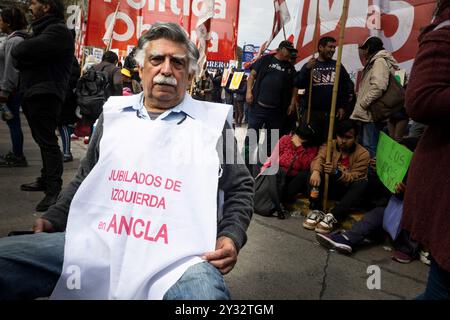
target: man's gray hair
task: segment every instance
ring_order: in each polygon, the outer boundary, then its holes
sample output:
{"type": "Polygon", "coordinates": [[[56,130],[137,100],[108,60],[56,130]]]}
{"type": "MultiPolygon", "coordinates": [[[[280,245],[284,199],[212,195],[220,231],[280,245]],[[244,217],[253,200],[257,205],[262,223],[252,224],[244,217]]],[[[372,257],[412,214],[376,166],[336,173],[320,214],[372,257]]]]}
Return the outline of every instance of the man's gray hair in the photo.
{"type": "Polygon", "coordinates": [[[161,39],[165,39],[170,40],[177,43],[184,44],[188,51],[188,55],[189,73],[191,74],[196,73],[198,68],[197,63],[199,56],[199,52],[194,43],[188,38],[186,33],[178,24],[172,23],[162,23],[158,22],[158,23],[153,24],[151,28],[144,34],[140,37],[135,55],[135,59],[139,66],[142,67],[144,66],[145,58],[145,51],[150,41],[161,39]]]}

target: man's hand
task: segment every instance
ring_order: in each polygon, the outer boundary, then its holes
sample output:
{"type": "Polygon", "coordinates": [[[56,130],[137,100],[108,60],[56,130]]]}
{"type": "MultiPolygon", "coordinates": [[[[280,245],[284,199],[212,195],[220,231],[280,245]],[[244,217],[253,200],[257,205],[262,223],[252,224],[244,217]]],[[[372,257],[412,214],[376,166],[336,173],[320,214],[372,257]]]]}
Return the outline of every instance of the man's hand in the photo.
{"type": "Polygon", "coordinates": [[[219,270],[222,274],[226,274],[230,272],[233,268],[237,261],[237,250],[235,246],[234,241],[228,237],[222,236],[217,239],[216,244],[216,250],[212,252],[208,252],[204,254],[202,258],[208,261],[219,270]]]}
{"type": "Polygon", "coordinates": [[[307,62],[306,67],[309,70],[313,69],[316,64],[316,61],[318,61],[314,58],[312,58],[307,62]]]}
{"type": "Polygon", "coordinates": [[[345,114],[345,109],[343,108],[338,108],[336,115],[336,118],[341,121],[344,120],[345,114]]]}
{"type": "Polygon", "coordinates": [[[372,158],[369,163],[370,167],[375,171],[376,171],[376,158],[372,158]]]}
{"type": "Polygon", "coordinates": [[[334,173],[333,171],[333,167],[331,162],[326,162],[328,163],[323,164],[324,171],[326,174],[330,174],[330,175],[334,173]]]}
{"type": "Polygon", "coordinates": [[[320,173],[319,171],[315,171],[311,174],[310,181],[310,185],[314,187],[319,187],[321,182],[321,178],[320,173]]]}
{"type": "Polygon", "coordinates": [[[50,233],[55,231],[51,222],[47,220],[42,218],[38,218],[34,223],[33,228],[32,228],[35,233],[42,232],[48,232],[50,233]]]}
{"type": "Polygon", "coordinates": [[[287,111],[287,114],[290,115],[296,114],[297,110],[297,103],[293,102],[294,103],[291,103],[287,111]]]}
{"type": "Polygon", "coordinates": [[[399,194],[397,195],[403,194],[406,190],[406,185],[402,182],[401,182],[397,184],[395,188],[395,194],[399,194]]]}
{"type": "Polygon", "coordinates": [[[246,95],[246,101],[250,106],[253,102],[253,96],[252,92],[247,92],[246,95]]]}

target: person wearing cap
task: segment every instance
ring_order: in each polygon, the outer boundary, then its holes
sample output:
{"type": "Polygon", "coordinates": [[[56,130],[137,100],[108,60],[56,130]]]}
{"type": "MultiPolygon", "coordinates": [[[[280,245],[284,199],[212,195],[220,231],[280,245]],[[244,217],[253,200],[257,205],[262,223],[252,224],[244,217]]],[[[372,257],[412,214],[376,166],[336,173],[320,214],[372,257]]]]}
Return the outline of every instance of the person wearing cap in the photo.
{"type": "Polygon", "coordinates": [[[394,73],[397,68],[397,62],[394,58],[391,53],[384,49],[383,41],[375,35],[367,39],[360,45],[359,49],[360,55],[365,62],[362,78],[354,110],[350,117],[352,119],[361,122],[361,144],[369,151],[371,158],[375,158],[378,141],[380,131],[383,126],[382,124],[374,122],[370,109],[371,104],[381,97],[388,87],[390,73],[394,73]]]}
{"type": "MultiPolygon", "coordinates": [[[[331,106],[336,69],[336,60],[333,59],[336,49],[336,39],[327,36],[320,39],[318,45],[319,56],[308,61],[295,76],[295,87],[298,89],[306,89],[303,102],[306,107],[302,110],[304,114],[302,118],[306,119],[307,102],[309,95],[311,72],[313,72],[312,82],[311,113],[310,122],[317,124],[321,133],[322,140],[324,141],[328,138],[329,117],[331,106]]],[[[349,88],[350,76],[342,64],[341,69],[336,109],[338,120],[344,120],[347,107],[349,100],[349,88]]],[[[289,112],[294,114],[296,106],[293,104],[289,112]]]]}
{"type": "MultiPolygon", "coordinates": [[[[121,70],[123,85],[123,93],[127,92],[127,94],[138,94],[138,93],[142,92],[142,88],[138,81],[134,80],[132,77],[132,73],[129,69],[125,68],[122,68],[121,70]]],[[[122,94],[125,95],[127,95],[126,94],[122,94]]]]}
{"type": "Polygon", "coordinates": [[[251,67],[251,72],[247,82],[246,102],[249,104],[249,111],[248,128],[255,130],[259,141],[259,131],[264,125],[267,130],[267,137],[268,155],[270,155],[276,141],[271,142],[271,130],[275,129],[280,130],[287,115],[288,107],[292,104],[293,96],[292,94],[295,69],[290,61],[293,54],[297,52],[292,43],[285,40],[280,43],[275,55],[267,55],[256,61],[251,67]]]}

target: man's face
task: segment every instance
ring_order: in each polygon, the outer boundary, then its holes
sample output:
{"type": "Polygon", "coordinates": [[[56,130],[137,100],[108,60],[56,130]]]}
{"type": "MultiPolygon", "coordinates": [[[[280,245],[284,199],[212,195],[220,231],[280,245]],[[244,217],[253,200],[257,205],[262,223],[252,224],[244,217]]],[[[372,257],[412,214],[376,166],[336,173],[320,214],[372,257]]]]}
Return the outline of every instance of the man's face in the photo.
{"type": "Polygon", "coordinates": [[[188,52],[186,47],[182,44],[165,39],[157,39],[149,42],[145,51],[145,57],[144,66],[139,68],[139,73],[142,81],[145,99],[144,102],[147,109],[165,110],[174,107],[180,103],[184,97],[188,85],[192,78],[188,71],[189,67],[188,52]]]}
{"type": "Polygon", "coordinates": [[[326,46],[319,45],[319,53],[323,60],[328,61],[332,59],[335,53],[336,49],[336,42],[328,42],[326,46]]]}
{"type": "Polygon", "coordinates": [[[31,0],[30,2],[29,9],[31,12],[34,19],[35,20],[40,18],[49,12],[50,8],[51,7],[47,4],[42,4],[37,0],[31,0]]]}
{"type": "Polygon", "coordinates": [[[347,152],[352,149],[352,148],[355,144],[356,138],[354,129],[352,129],[348,131],[342,136],[337,135],[337,143],[339,147],[340,150],[344,152],[347,152]]]}
{"type": "Polygon", "coordinates": [[[368,48],[363,49],[359,48],[359,56],[362,62],[365,63],[366,63],[368,56],[368,48]]]}

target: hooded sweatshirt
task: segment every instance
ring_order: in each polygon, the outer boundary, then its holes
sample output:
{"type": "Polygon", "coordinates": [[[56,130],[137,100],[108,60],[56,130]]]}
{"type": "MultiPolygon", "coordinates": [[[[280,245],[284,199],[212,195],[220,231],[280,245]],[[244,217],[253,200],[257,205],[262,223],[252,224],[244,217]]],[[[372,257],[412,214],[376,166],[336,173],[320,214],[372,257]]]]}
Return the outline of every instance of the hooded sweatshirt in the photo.
{"type": "Polygon", "coordinates": [[[27,33],[23,30],[17,30],[8,35],[6,40],[0,47],[0,89],[2,95],[7,96],[17,89],[18,86],[19,72],[13,65],[13,59],[14,59],[11,55],[11,51],[17,44],[21,42],[27,37],[27,33]]]}
{"type": "Polygon", "coordinates": [[[385,50],[381,50],[372,56],[368,61],[364,69],[363,76],[359,90],[356,104],[353,112],[350,118],[354,120],[358,120],[364,122],[373,122],[373,118],[370,109],[370,105],[382,96],[389,84],[389,74],[394,72],[398,69],[397,62],[393,57],[391,53],[385,50]]]}

